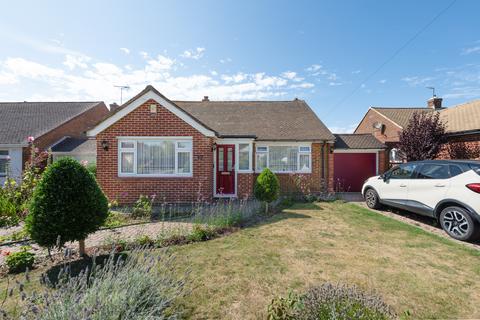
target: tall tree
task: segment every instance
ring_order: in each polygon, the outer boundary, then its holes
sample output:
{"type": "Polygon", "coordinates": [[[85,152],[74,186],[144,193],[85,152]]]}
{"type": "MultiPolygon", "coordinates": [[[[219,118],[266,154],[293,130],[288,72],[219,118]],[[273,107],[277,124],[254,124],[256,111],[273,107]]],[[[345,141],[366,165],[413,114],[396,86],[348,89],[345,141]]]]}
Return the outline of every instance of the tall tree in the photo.
{"type": "Polygon", "coordinates": [[[409,122],[400,135],[398,148],[405,157],[407,161],[411,161],[431,159],[435,159],[441,150],[445,137],[446,126],[441,120],[438,112],[431,113],[429,112],[415,112],[409,122]]]}

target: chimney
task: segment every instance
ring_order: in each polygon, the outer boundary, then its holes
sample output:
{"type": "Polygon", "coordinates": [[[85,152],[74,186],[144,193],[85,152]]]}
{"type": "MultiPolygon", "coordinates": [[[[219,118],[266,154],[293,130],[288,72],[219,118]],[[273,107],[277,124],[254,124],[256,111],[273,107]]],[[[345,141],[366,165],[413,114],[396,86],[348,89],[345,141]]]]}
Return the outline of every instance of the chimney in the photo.
{"type": "Polygon", "coordinates": [[[118,104],[114,102],[115,103],[110,104],[109,107],[110,108],[110,112],[114,112],[118,109],[119,105],[118,104]]]}
{"type": "Polygon", "coordinates": [[[434,96],[427,101],[427,107],[431,109],[437,110],[442,108],[442,98],[439,98],[434,95],[434,96]]]}
{"type": "Polygon", "coordinates": [[[202,100],[203,101],[210,101],[208,96],[204,96],[202,100]]]}

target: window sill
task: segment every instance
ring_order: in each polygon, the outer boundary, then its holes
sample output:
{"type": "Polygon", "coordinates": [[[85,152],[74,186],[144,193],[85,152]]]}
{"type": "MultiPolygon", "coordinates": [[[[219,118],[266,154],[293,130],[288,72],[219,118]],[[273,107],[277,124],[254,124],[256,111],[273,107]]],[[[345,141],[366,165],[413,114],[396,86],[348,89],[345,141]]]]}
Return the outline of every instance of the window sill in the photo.
{"type": "Polygon", "coordinates": [[[191,178],[194,176],[191,174],[161,174],[163,175],[149,174],[140,175],[138,174],[118,174],[118,177],[121,178],[191,178]]]}

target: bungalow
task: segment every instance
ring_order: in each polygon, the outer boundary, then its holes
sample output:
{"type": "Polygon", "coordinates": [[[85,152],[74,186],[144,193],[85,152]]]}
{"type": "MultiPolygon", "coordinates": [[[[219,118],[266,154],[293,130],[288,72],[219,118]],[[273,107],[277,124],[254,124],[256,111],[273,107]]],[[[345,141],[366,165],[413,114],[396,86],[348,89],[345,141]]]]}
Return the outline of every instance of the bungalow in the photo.
{"type": "MultiPolygon", "coordinates": [[[[107,116],[109,111],[103,102],[2,102],[0,106],[0,181],[2,185],[7,176],[17,179],[21,176],[25,163],[30,157],[28,137],[33,137],[35,146],[41,150],[53,149],[59,143],[65,144],[72,139],[85,142],[86,138],[85,132],[107,116]]],[[[69,155],[67,152],[62,155],[69,155]]]]}
{"type": "Polygon", "coordinates": [[[265,168],[269,168],[279,176],[282,193],[316,193],[335,190],[335,179],[342,182],[348,191],[358,191],[358,182],[384,171],[385,146],[369,134],[355,136],[343,135],[334,136],[318,118],[305,101],[297,99],[290,101],[210,101],[207,96],[200,101],[171,101],[150,85],[119,108],[86,134],[91,138],[96,138],[97,179],[108,197],[124,204],[133,203],[142,195],[155,195],[163,201],[180,203],[202,201],[225,197],[248,198],[252,196],[255,178],[265,168]],[[334,159],[339,158],[343,165],[334,169],[334,159]],[[355,174],[350,174],[346,167],[354,168],[355,174]],[[339,174],[335,176],[333,170],[338,170],[339,174]],[[358,163],[366,167],[353,166],[358,163]]]}
{"type": "Polygon", "coordinates": [[[335,139],[333,135],[303,100],[283,101],[210,101],[207,96],[201,101],[171,101],[150,85],[117,109],[112,115],[88,132],[89,137],[95,137],[97,142],[97,178],[103,190],[109,198],[117,200],[121,203],[133,203],[141,195],[156,194],[162,201],[184,203],[223,197],[247,198],[252,196],[254,182],[258,173],[268,167],[279,176],[283,191],[301,190],[316,193],[333,188],[333,158],[331,153],[335,139]]]}
{"type": "MultiPolygon", "coordinates": [[[[435,96],[428,100],[426,107],[370,107],[354,132],[356,134],[362,134],[366,133],[373,134],[380,141],[388,146],[389,150],[389,159],[390,165],[404,161],[398,151],[397,146],[401,132],[408,124],[411,118],[415,112],[426,112],[428,113],[439,112],[441,120],[446,124],[447,138],[448,142],[464,142],[473,145],[480,146],[480,100],[473,101],[447,108],[442,107],[442,99],[435,96]]],[[[440,157],[449,157],[445,153],[440,157]]]]}

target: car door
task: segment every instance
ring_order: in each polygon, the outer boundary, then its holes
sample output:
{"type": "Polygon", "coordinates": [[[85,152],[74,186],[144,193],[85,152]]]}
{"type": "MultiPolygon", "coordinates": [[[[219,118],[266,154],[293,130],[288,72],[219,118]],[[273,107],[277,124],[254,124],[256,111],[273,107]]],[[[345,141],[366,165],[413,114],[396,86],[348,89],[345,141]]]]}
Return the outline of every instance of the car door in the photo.
{"type": "Polygon", "coordinates": [[[407,204],[408,198],[408,190],[409,184],[414,174],[417,164],[413,163],[405,163],[407,164],[402,164],[388,172],[385,177],[384,181],[381,187],[378,191],[380,199],[382,200],[382,203],[396,207],[400,208],[404,208],[407,204]]]}
{"type": "Polygon", "coordinates": [[[411,180],[408,190],[408,202],[409,210],[424,215],[433,216],[435,206],[442,200],[443,200],[450,186],[450,177],[451,177],[449,165],[441,163],[425,163],[418,168],[415,178],[411,180]]]}

